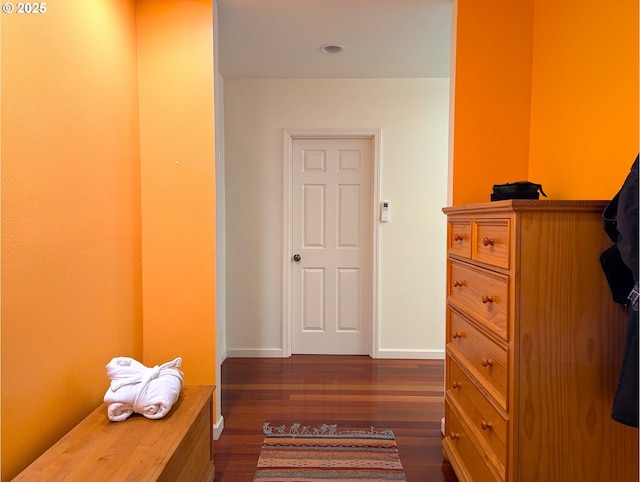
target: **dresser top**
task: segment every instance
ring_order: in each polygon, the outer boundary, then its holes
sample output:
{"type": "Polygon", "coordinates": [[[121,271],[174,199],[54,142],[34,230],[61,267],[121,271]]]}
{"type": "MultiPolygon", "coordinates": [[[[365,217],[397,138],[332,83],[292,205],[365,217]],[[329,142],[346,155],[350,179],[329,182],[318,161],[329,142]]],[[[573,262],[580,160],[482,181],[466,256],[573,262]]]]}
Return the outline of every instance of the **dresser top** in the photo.
{"type": "Polygon", "coordinates": [[[498,212],[537,211],[593,211],[602,212],[609,202],[608,200],[542,200],[520,199],[507,200],[470,204],[446,207],[442,209],[445,214],[459,214],[498,212]]]}

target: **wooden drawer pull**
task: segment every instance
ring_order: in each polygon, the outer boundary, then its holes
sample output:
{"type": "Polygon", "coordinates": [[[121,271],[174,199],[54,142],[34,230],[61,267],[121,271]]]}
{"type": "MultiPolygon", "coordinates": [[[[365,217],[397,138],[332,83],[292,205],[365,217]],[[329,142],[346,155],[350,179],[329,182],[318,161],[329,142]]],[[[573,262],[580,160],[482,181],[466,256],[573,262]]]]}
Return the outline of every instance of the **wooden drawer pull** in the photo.
{"type": "Polygon", "coordinates": [[[453,440],[459,440],[460,436],[459,433],[452,432],[450,435],[450,438],[453,440]]]}
{"type": "Polygon", "coordinates": [[[457,331],[454,331],[452,334],[452,338],[454,339],[458,338],[462,338],[462,333],[457,331]]]}
{"type": "Polygon", "coordinates": [[[485,367],[493,367],[494,363],[495,362],[491,359],[493,358],[483,358],[481,362],[482,366],[485,367]]]}
{"type": "Polygon", "coordinates": [[[464,238],[465,237],[461,234],[455,234],[454,237],[454,241],[462,241],[464,238]]]}
{"type": "Polygon", "coordinates": [[[457,381],[453,381],[452,383],[452,387],[453,389],[457,389],[461,388],[461,382],[457,381]]]}
{"type": "Polygon", "coordinates": [[[493,303],[493,297],[491,296],[483,295],[482,299],[482,303],[485,304],[489,303],[493,303]]]}
{"type": "Polygon", "coordinates": [[[463,282],[461,281],[456,280],[454,281],[453,282],[453,286],[454,288],[458,287],[462,287],[463,286],[463,282]]]}
{"type": "Polygon", "coordinates": [[[486,237],[483,240],[484,247],[485,246],[490,246],[488,245],[494,246],[495,240],[494,242],[494,238],[490,238],[486,237]]]}
{"type": "Polygon", "coordinates": [[[480,425],[483,431],[484,430],[492,430],[492,422],[490,421],[485,421],[483,420],[480,425]]]}

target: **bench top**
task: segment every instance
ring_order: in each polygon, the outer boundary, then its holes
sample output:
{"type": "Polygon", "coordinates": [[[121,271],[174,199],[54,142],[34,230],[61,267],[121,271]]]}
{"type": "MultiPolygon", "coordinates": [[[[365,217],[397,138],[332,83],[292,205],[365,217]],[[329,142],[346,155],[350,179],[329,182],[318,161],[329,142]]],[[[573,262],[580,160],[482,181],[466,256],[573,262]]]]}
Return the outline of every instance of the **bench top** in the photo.
{"type": "Polygon", "coordinates": [[[186,385],[182,388],[179,398],[165,417],[155,420],[150,420],[139,414],[134,414],[124,421],[111,423],[107,415],[107,403],[102,404],[16,477],[13,481],[42,480],[142,480],[155,480],[154,472],[160,474],[187,433],[204,406],[210,406],[215,385],[191,386],[186,385]]]}

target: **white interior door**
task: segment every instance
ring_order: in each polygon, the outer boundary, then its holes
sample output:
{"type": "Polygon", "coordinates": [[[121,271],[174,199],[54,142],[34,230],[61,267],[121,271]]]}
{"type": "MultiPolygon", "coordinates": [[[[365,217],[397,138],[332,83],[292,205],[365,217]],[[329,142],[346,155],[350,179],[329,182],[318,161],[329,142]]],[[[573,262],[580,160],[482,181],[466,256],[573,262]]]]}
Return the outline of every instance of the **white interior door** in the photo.
{"type": "Polygon", "coordinates": [[[292,305],[291,347],[294,354],[370,354],[372,343],[372,217],[373,151],[371,138],[322,138],[306,139],[294,138],[292,148],[292,217],[291,221],[292,305]]]}

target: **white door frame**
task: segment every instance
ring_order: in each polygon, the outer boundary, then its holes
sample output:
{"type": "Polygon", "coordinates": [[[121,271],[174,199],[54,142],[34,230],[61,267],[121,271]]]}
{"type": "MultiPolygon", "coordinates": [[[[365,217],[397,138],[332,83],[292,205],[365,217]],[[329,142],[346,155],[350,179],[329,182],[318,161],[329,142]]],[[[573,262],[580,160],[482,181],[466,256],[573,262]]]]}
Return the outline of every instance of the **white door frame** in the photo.
{"type": "Polygon", "coordinates": [[[290,357],[292,350],[292,289],[291,282],[292,276],[291,249],[292,229],[291,224],[292,214],[292,172],[293,140],[297,138],[367,138],[372,139],[373,148],[372,185],[372,204],[371,209],[372,221],[371,225],[372,255],[371,263],[372,269],[371,283],[372,317],[372,345],[370,349],[370,357],[379,358],[378,291],[378,248],[379,228],[378,217],[380,201],[379,197],[381,129],[283,129],[283,224],[282,289],[283,296],[282,303],[283,320],[282,325],[282,357],[290,357]]]}

